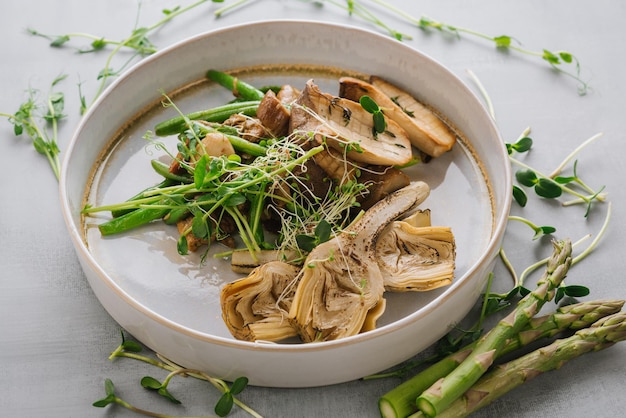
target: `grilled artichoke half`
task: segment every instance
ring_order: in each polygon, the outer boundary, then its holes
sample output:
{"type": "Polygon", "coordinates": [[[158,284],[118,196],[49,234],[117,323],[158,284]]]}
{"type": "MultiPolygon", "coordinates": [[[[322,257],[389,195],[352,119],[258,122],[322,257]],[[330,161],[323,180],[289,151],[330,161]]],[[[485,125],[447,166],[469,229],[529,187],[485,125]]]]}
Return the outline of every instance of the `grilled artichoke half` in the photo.
{"type": "Polygon", "coordinates": [[[234,337],[241,340],[254,341],[260,340],[267,341],[277,341],[297,335],[296,330],[287,318],[287,314],[290,308],[295,288],[290,287],[301,268],[281,261],[270,261],[255,269],[246,277],[227,284],[221,291],[221,303],[223,320],[234,337]]]}
{"type": "Polygon", "coordinates": [[[416,226],[407,221],[394,221],[385,230],[377,242],[376,253],[379,266],[383,276],[385,290],[392,291],[426,291],[449,285],[454,277],[455,259],[455,242],[453,234],[449,227],[424,225],[416,226]]]}

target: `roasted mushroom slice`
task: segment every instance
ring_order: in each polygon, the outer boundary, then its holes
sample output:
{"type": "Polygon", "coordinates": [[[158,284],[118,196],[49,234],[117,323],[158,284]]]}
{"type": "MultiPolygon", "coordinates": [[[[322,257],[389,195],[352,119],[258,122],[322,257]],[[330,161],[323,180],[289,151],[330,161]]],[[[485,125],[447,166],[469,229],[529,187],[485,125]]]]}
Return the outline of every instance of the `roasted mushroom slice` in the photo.
{"type": "Polygon", "coordinates": [[[323,93],[312,81],[308,81],[305,88],[300,96],[291,108],[290,133],[299,132],[306,138],[310,132],[319,143],[324,142],[339,151],[346,154],[347,158],[361,163],[381,165],[403,165],[409,163],[413,157],[411,145],[406,132],[394,121],[388,119],[386,131],[380,133],[376,133],[372,116],[357,102],[323,93]]]}
{"type": "Polygon", "coordinates": [[[287,318],[287,314],[290,308],[293,296],[293,289],[289,287],[293,282],[299,271],[299,267],[280,261],[271,261],[255,269],[246,277],[227,284],[222,288],[221,295],[222,314],[224,321],[232,335],[238,339],[252,341],[277,341],[297,335],[296,331],[287,318]]]}
{"type": "Polygon", "coordinates": [[[418,101],[407,92],[379,77],[372,76],[369,83],[352,77],[344,77],[340,79],[340,96],[357,101],[364,95],[368,95],[382,108],[385,115],[400,125],[407,133],[412,144],[423,152],[433,157],[437,157],[450,150],[456,141],[456,135],[442,119],[430,109],[418,101]]]}
{"type": "Polygon", "coordinates": [[[384,290],[383,277],[377,262],[375,252],[377,238],[384,227],[399,216],[413,209],[427,198],[430,190],[425,182],[416,182],[391,194],[368,210],[355,222],[334,238],[315,247],[306,259],[293,300],[289,314],[298,330],[300,337],[306,342],[333,340],[357,334],[363,330],[373,329],[372,321],[379,317],[384,306],[383,294],[384,290]]]}
{"type": "Polygon", "coordinates": [[[448,285],[453,281],[455,264],[455,242],[453,234],[449,227],[437,226],[415,226],[405,221],[395,221],[382,232],[376,244],[376,253],[379,267],[382,273],[385,289],[391,291],[427,291],[448,285]]]}

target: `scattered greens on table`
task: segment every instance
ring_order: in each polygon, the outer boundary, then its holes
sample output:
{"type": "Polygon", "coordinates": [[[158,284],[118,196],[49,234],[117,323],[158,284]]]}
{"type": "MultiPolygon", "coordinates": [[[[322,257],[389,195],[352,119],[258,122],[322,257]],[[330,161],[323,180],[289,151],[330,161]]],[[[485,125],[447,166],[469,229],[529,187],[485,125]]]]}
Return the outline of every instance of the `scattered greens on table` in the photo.
{"type": "MultiPolygon", "coordinates": [[[[379,406],[384,417],[429,416],[464,416],[487,404],[536,375],[557,368],[563,363],[589,351],[602,349],[626,338],[625,316],[620,311],[625,301],[604,300],[567,304],[542,317],[535,317],[538,307],[550,301],[571,302],[590,293],[584,286],[564,284],[562,280],[569,267],[583,260],[594,248],[606,229],[610,218],[611,208],[603,188],[593,189],[580,178],[576,160],[570,176],[560,175],[567,165],[581,150],[600,136],[591,138],[570,154],[552,174],[544,174],[515,158],[515,154],[528,151],[534,143],[525,132],[518,140],[507,145],[512,164],[521,168],[514,174],[518,185],[513,186],[513,199],[522,207],[527,206],[529,198],[525,190],[532,190],[542,199],[557,199],[566,193],[575,199],[562,203],[563,207],[579,204],[585,205],[585,218],[590,215],[593,204],[607,202],[606,218],[602,229],[588,246],[575,257],[571,249],[585,241],[553,240],[554,255],[529,266],[518,276],[502,248],[501,259],[513,276],[514,286],[505,295],[490,292],[491,276],[481,302],[481,316],[469,330],[454,330],[440,341],[438,351],[427,360],[407,362],[394,371],[366,378],[405,376],[427,361],[432,364],[380,398],[379,406]],[[574,334],[496,367],[490,367],[496,358],[538,340],[547,340],[568,330],[576,330],[574,334]],[[483,332],[484,318],[508,309],[510,313],[491,330],[483,332]],[[523,285],[527,276],[541,266],[546,270],[533,292],[523,285]]],[[[310,0],[313,7],[334,6],[378,28],[399,40],[411,40],[411,35],[397,31],[379,17],[369,4],[384,8],[391,16],[425,31],[434,31],[457,38],[471,36],[490,42],[497,48],[537,57],[576,82],[580,94],[586,94],[588,86],[581,76],[581,66],[574,55],[566,51],[541,50],[533,51],[521,47],[508,35],[491,36],[480,32],[442,22],[423,16],[416,18],[382,0],[360,1],[310,0]]],[[[86,33],[69,33],[61,35],[48,35],[29,28],[30,34],[48,39],[52,47],[68,47],[73,39],[89,39],[91,43],[89,49],[77,49],[81,54],[110,49],[104,66],[97,76],[98,88],[91,101],[87,100],[78,85],[81,112],[86,111],[102,92],[111,78],[118,76],[135,60],[158,51],[147,36],[174,18],[191,11],[204,3],[227,3],[213,12],[217,18],[255,0],[199,0],[187,6],[161,10],[164,16],[152,25],[134,28],[126,39],[116,40],[86,33]],[[134,56],[114,68],[114,59],[121,50],[133,50],[134,56]]],[[[29,136],[36,151],[45,156],[56,178],[60,175],[58,124],[64,117],[65,94],[57,90],[58,84],[66,78],[63,74],[52,81],[48,92],[43,98],[38,90],[29,87],[27,99],[14,113],[0,113],[12,124],[15,136],[29,136]]],[[[124,357],[142,361],[170,372],[162,381],[149,376],[142,378],[141,385],[176,403],[181,402],[166,388],[174,376],[188,376],[207,381],[223,393],[213,411],[219,416],[226,416],[235,404],[253,416],[261,416],[235,397],[246,387],[247,379],[242,377],[229,384],[199,371],[185,369],[160,356],[156,358],[140,355],[141,345],[125,339],[122,333],[122,343],[110,356],[111,360],[124,357]]],[[[172,133],[193,119],[218,120],[226,113],[253,114],[261,97],[250,96],[250,100],[229,105],[200,114],[191,115],[158,127],[160,134],[172,133]]],[[[105,382],[105,397],[93,404],[98,407],[116,404],[140,414],[159,417],[164,415],[137,408],[118,397],[112,382],[108,378],[105,382]]],[[[556,233],[556,229],[548,225],[539,226],[521,216],[510,216],[510,221],[521,222],[533,230],[533,240],[556,233]]],[[[384,129],[384,121],[375,105],[366,100],[362,104],[373,116],[379,129],[384,129]]],[[[166,177],[159,188],[175,183],[196,184],[188,179],[166,177]]],[[[262,155],[267,149],[254,144],[249,151],[262,155]]],[[[166,173],[165,168],[156,163],[152,166],[157,172],[166,173]]],[[[115,215],[122,216],[130,211],[122,209],[115,215]]],[[[148,214],[158,217],[159,213],[148,214]]]]}

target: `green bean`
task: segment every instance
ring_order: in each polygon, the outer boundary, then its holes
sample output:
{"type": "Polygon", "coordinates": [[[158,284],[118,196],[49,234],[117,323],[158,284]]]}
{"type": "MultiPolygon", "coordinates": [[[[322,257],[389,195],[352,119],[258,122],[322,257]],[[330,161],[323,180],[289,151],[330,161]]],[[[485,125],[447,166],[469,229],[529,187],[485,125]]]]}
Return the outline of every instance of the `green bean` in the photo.
{"type": "Polygon", "coordinates": [[[167,180],[170,180],[170,184],[181,183],[191,183],[194,179],[188,175],[184,175],[173,173],[169,171],[169,165],[165,164],[158,160],[154,159],[150,161],[153,169],[167,180]]]}
{"type": "Polygon", "coordinates": [[[247,154],[254,157],[262,156],[266,155],[267,149],[263,146],[246,140],[238,136],[228,134],[224,134],[231,144],[236,151],[247,154]]]}
{"type": "Polygon", "coordinates": [[[209,70],[206,76],[211,80],[230,90],[236,97],[240,97],[246,100],[261,100],[264,96],[264,92],[259,89],[232,76],[226,73],[214,70],[209,70]]]}
{"type": "Polygon", "coordinates": [[[254,101],[235,102],[209,109],[190,113],[184,116],[175,117],[161,122],[156,125],[154,131],[157,136],[166,136],[180,133],[186,129],[188,120],[201,120],[209,122],[216,122],[220,123],[224,121],[234,114],[241,113],[248,116],[256,116],[256,112],[259,104],[258,100],[254,101]]]}
{"type": "Polygon", "coordinates": [[[170,210],[169,208],[155,207],[156,208],[143,207],[134,210],[123,215],[101,224],[98,227],[103,236],[118,234],[146,224],[154,220],[164,217],[170,210]]]}
{"type": "MultiPolygon", "coordinates": [[[[149,187],[141,191],[135,195],[130,198],[125,201],[129,202],[143,198],[145,193],[159,188],[167,187],[172,185],[176,183],[170,179],[165,179],[160,183],[154,186],[149,187]]],[[[133,211],[137,208],[127,208],[123,209],[112,210],[111,213],[112,217],[116,218],[133,211]]]]}

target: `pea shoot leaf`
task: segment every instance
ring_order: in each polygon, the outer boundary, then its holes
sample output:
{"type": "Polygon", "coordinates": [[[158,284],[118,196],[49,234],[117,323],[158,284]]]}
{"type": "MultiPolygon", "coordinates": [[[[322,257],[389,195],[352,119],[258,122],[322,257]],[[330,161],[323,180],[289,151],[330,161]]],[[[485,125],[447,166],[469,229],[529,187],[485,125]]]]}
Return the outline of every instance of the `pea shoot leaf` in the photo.
{"type": "Polygon", "coordinates": [[[528,199],[527,195],[526,194],[522,189],[517,186],[513,185],[512,192],[514,200],[522,207],[525,207],[527,203],[528,199]]]}
{"type": "Polygon", "coordinates": [[[540,196],[546,198],[556,198],[562,195],[562,191],[561,187],[554,181],[546,178],[540,178],[535,186],[535,192],[540,196]]]}

